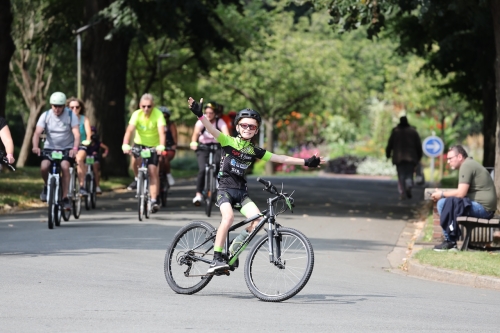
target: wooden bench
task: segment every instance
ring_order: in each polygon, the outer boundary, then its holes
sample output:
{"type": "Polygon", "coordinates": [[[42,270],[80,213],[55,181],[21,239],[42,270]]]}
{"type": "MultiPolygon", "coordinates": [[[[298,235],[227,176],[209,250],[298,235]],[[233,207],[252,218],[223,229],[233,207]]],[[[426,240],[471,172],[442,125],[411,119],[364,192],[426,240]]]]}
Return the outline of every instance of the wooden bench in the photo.
{"type": "Polygon", "coordinates": [[[472,238],[476,242],[492,242],[492,228],[500,228],[500,216],[495,216],[491,219],[485,219],[467,216],[462,216],[457,218],[457,223],[463,227],[462,232],[465,227],[465,236],[462,244],[461,251],[467,251],[469,247],[469,243],[472,238]]]}

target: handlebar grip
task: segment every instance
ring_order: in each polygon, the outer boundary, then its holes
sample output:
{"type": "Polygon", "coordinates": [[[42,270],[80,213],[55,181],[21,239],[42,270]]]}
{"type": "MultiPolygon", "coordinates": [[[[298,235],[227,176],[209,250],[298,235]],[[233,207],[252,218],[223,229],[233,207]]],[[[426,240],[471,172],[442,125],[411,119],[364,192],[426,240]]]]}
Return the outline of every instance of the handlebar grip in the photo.
{"type": "Polygon", "coordinates": [[[267,181],[259,177],[258,176],[257,181],[261,183],[267,187],[271,187],[272,185],[270,181],[267,181]]]}

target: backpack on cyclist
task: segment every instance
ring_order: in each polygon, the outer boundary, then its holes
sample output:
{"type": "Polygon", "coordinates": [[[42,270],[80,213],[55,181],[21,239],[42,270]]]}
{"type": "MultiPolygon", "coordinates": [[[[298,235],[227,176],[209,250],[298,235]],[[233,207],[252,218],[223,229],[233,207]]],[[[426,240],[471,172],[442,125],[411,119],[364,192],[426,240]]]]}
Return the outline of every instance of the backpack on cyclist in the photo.
{"type": "MultiPolygon", "coordinates": [[[[219,121],[220,120],[224,121],[220,118],[216,118],[216,122],[215,125],[216,129],[220,131],[219,124],[218,125],[219,121]]],[[[206,130],[206,129],[204,126],[202,130],[200,133],[200,135],[204,135],[203,134],[206,130]]]]}

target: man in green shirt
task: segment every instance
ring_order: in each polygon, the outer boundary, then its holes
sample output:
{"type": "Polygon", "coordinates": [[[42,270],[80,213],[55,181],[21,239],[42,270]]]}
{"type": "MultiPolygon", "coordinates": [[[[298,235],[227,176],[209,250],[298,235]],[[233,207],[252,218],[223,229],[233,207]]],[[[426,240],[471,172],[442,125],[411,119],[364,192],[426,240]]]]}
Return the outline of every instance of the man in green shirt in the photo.
{"type": "MultiPolygon", "coordinates": [[[[433,201],[437,201],[437,209],[440,215],[441,215],[446,198],[454,197],[470,199],[471,205],[466,215],[481,218],[491,218],[494,214],[497,208],[497,198],[494,183],[489,173],[481,164],[469,157],[464,148],[460,145],[450,146],[447,156],[448,163],[452,169],[459,169],[459,182],[458,189],[444,192],[437,190],[432,194],[433,201]]],[[[447,250],[456,248],[456,240],[450,239],[448,234],[444,230],[445,241],[443,244],[437,245],[434,249],[438,251],[447,250]]]]}
{"type": "MultiPolygon", "coordinates": [[[[158,157],[165,149],[165,128],[166,122],[162,112],[158,109],[154,107],[154,100],[152,94],[145,94],[141,97],[140,104],[140,109],[136,110],[132,115],[123,140],[122,150],[125,154],[129,154],[132,148],[129,144],[131,135],[135,132],[134,141],[134,146],[143,149],[155,148],[156,150],[148,160],[148,170],[150,181],[151,206],[154,214],[160,209],[156,200],[158,192],[159,182],[159,177],[157,168],[158,162],[158,157]]],[[[134,165],[134,173],[137,178],[137,173],[138,167],[142,162],[142,158],[136,158],[134,165]]]]}

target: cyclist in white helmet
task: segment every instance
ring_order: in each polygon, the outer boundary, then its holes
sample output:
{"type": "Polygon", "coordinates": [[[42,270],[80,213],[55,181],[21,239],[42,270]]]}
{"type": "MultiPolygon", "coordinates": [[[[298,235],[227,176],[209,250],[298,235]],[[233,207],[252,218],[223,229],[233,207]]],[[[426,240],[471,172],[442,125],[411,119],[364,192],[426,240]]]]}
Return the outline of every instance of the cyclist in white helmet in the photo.
{"type": "MultiPolygon", "coordinates": [[[[41,152],[39,145],[41,134],[45,131],[46,137],[43,148],[44,151],[62,150],[60,151],[69,150],[68,156],[64,157],[61,163],[62,177],[63,207],[66,211],[71,209],[71,203],[67,196],[70,178],[69,170],[70,166],[74,163],[80,142],[79,118],[69,109],[65,107],[66,101],[66,95],[61,92],[56,92],[51,95],[50,100],[51,108],[42,114],[38,120],[32,142],[32,152],[40,156],[41,152]]],[[[51,164],[47,157],[43,156],[41,164],[41,172],[45,185],[39,199],[45,202],[47,199],[47,182],[49,171],[51,164]]]]}

